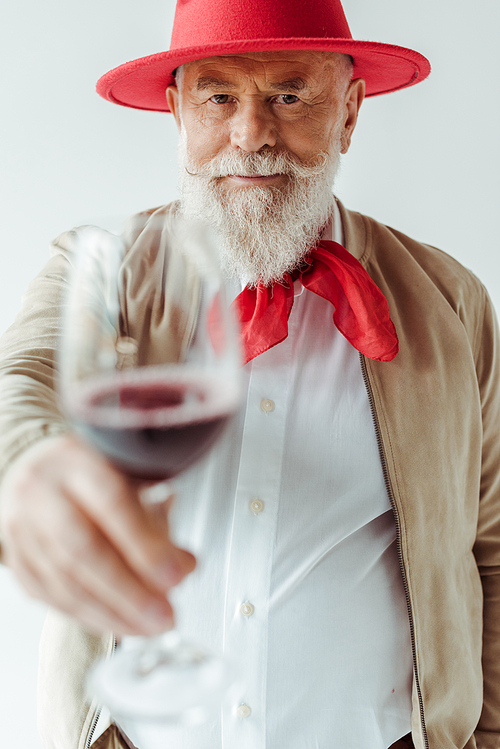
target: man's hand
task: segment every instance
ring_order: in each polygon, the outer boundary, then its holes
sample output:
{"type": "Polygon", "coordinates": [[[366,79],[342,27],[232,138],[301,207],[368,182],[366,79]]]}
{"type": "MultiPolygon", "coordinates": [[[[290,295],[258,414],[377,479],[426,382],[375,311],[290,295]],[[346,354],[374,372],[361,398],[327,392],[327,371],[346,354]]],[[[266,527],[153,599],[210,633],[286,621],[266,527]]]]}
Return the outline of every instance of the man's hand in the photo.
{"type": "Polygon", "coordinates": [[[2,534],[5,560],[29,594],[75,617],[94,632],[113,630],[118,636],[126,634],[156,634],[172,625],[172,610],[166,596],[169,590],[195,567],[195,559],[191,554],[173,545],[169,538],[166,506],[162,513],[152,512],[141,505],[137,486],[96,453],[72,435],[45,440],[29,449],[10,469],[5,478],[0,501],[2,534]]]}

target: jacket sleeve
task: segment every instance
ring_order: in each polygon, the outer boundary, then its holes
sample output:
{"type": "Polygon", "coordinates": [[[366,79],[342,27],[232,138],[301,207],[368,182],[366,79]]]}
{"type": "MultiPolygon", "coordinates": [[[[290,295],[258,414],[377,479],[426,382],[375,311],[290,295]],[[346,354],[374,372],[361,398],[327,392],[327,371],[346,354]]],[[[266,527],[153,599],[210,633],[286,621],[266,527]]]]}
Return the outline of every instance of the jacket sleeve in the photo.
{"type": "Polygon", "coordinates": [[[30,284],[22,299],[21,308],[14,322],[0,339],[0,478],[16,457],[35,442],[46,436],[58,435],[68,430],[68,426],[59,408],[55,384],[56,357],[61,333],[61,325],[71,254],[68,250],[66,235],[61,236],[62,245],[54,243],[51,248],[51,258],[39,274],[30,284]]]}
{"type": "Polygon", "coordinates": [[[61,322],[67,285],[67,278],[71,260],[71,232],[62,236],[51,247],[51,257],[43,269],[31,283],[22,300],[21,308],[14,322],[0,339],[0,481],[11,464],[27,449],[41,439],[66,433],[70,429],[59,407],[55,383],[56,354],[61,333],[61,322]]]}
{"type": "Polygon", "coordinates": [[[481,398],[483,421],[483,444],[479,515],[476,541],[474,550],[483,586],[483,658],[484,697],[482,714],[475,735],[478,749],[500,749],[500,349],[498,325],[492,305],[486,293],[485,305],[481,329],[477,338],[476,364],[481,398]]]}

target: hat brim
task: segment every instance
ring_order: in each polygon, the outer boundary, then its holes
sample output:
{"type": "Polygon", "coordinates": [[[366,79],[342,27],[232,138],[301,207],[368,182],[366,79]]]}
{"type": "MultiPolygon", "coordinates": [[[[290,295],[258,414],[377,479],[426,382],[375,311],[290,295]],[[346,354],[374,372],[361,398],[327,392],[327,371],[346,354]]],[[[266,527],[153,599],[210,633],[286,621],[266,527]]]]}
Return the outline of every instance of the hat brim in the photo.
{"type": "Polygon", "coordinates": [[[399,90],[414,85],[427,77],[431,69],[429,61],[421,54],[413,50],[394,45],[374,42],[329,38],[294,38],[289,40],[280,38],[228,42],[211,46],[200,46],[162,52],[128,62],[110,71],[99,79],[96,89],[100,96],[119,105],[150,111],[169,112],[165,94],[166,87],[175,83],[173,72],[179,66],[192,61],[212,57],[261,51],[300,50],[331,51],[351,55],[354,61],[353,78],[363,78],[366,82],[366,96],[375,96],[399,90]]]}

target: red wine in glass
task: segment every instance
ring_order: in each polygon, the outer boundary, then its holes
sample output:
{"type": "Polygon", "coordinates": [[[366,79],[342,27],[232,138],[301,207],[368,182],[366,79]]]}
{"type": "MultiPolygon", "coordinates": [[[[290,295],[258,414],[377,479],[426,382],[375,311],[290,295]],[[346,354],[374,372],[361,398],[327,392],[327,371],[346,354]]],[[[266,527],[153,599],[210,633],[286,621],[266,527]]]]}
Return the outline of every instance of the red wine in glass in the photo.
{"type": "Polygon", "coordinates": [[[74,422],[78,432],[124,472],[131,476],[148,481],[165,481],[184,471],[199,459],[216,441],[234,410],[237,400],[237,394],[229,381],[220,376],[210,376],[201,372],[170,373],[168,368],[148,367],[93,379],[76,389],[71,395],[74,422]]]}

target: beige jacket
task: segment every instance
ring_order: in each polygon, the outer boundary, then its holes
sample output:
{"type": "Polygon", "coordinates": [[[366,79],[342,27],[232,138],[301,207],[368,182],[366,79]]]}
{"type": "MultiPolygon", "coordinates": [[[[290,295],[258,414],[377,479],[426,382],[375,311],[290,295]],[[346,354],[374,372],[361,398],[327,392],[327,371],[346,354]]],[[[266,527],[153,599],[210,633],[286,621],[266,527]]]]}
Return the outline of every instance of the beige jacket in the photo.
{"type": "MultiPolygon", "coordinates": [[[[416,749],[500,749],[500,361],[495,317],[485,290],[476,278],[450,257],[341,206],[346,248],[358,257],[387,298],[400,341],[400,354],[390,364],[361,359],[380,443],[381,458],[396,519],[402,573],[407,597],[415,661],[413,739],[416,749]]],[[[71,234],[62,235],[52,248],[52,258],[25,295],[22,311],[0,343],[0,454],[4,471],[27,446],[47,435],[63,433],[68,428],[58,411],[53,389],[54,353],[59,333],[59,307],[72,247],[71,234]]],[[[46,749],[85,749],[97,706],[87,703],[82,688],[85,672],[94,659],[112,651],[112,635],[100,638],[88,635],[78,624],[55,612],[50,614],[42,637],[40,675],[40,731],[46,749]]],[[[164,292],[150,284],[160,261],[158,238],[148,222],[150,213],[135,218],[127,231],[127,311],[130,326],[155,344],[167,323],[164,292]],[[141,305],[146,282],[154,298],[152,312],[146,324],[141,305]]],[[[113,729],[99,747],[121,746],[113,729]]]]}

